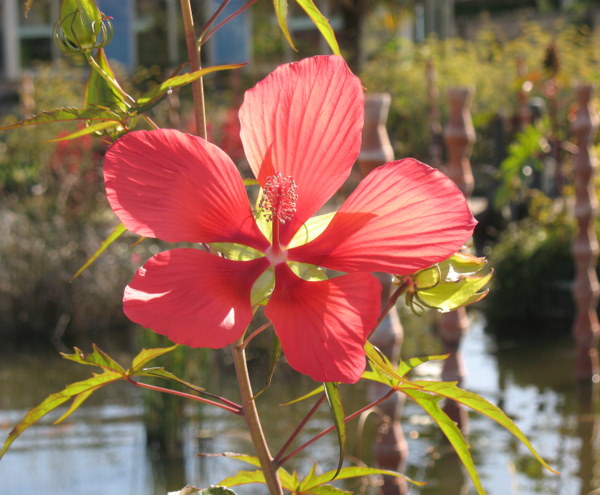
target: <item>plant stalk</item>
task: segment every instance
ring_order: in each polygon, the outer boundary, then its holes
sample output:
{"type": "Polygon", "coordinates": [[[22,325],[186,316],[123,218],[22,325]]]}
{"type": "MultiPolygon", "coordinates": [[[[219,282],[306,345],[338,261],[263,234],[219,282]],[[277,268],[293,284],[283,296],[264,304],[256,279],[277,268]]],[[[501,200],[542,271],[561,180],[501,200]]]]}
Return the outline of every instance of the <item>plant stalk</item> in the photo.
{"type": "Polygon", "coordinates": [[[245,353],[243,346],[243,336],[238,342],[232,345],[232,351],[233,359],[242,401],[243,415],[246,421],[265,479],[270,495],[283,495],[283,490],[271,455],[265,439],[254,399],[246,362],[245,353]]]}
{"type": "MultiPolygon", "coordinates": [[[[199,48],[196,39],[193,17],[191,7],[190,0],[180,0],[180,4],[182,13],[188,56],[191,71],[194,72],[201,69],[200,56],[199,48]]],[[[203,78],[200,78],[192,82],[192,89],[194,105],[194,112],[197,135],[205,139],[207,138],[203,78]]]]}

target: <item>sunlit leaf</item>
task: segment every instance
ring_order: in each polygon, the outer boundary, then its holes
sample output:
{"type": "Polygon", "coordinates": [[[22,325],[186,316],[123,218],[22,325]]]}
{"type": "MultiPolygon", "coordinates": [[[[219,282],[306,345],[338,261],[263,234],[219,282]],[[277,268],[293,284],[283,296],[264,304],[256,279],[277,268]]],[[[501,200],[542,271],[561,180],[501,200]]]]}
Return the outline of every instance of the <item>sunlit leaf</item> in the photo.
{"type": "Polygon", "coordinates": [[[458,274],[463,275],[473,274],[478,272],[486,266],[487,260],[483,257],[478,257],[465,253],[457,252],[447,260],[441,264],[448,262],[451,266],[453,271],[458,274]]]}
{"type": "Polygon", "coordinates": [[[421,290],[435,287],[439,283],[441,279],[441,273],[439,268],[436,264],[434,266],[424,270],[420,271],[415,274],[414,279],[417,289],[421,290]]]}
{"type": "Polygon", "coordinates": [[[309,491],[304,491],[300,492],[301,494],[312,495],[352,495],[352,492],[335,487],[331,485],[322,485],[310,489],[309,491]]]}
{"type": "MultiPolygon", "coordinates": [[[[50,395],[37,406],[29,410],[24,417],[13,429],[5,441],[0,454],[0,459],[4,455],[12,443],[28,428],[34,424],[46,415],[69,400],[78,396],[80,396],[77,403],[77,407],[94,391],[106,384],[122,379],[123,375],[117,372],[106,371],[102,374],[95,375],[91,378],[70,384],[61,391],[50,395]]],[[[77,408],[71,407],[59,420],[63,420],[77,408]]]]}
{"type": "Polygon", "coordinates": [[[312,264],[296,262],[290,262],[288,266],[297,276],[305,280],[310,281],[320,281],[327,280],[327,275],[324,270],[317,266],[312,264]]]}
{"type": "Polygon", "coordinates": [[[51,143],[64,141],[71,140],[87,135],[120,125],[120,121],[105,121],[92,124],[81,129],[66,136],[61,136],[61,137],[45,141],[51,143]]]}
{"type": "Polygon", "coordinates": [[[287,16],[288,18],[288,0],[273,0],[274,7],[275,13],[279,26],[287,41],[290,46],[293,50],[297,51],[289,32],[288,23],[287,16]]]}
{"type": "MultiPolygon", "coordinates": [[[[356,478],[373,475],[386,475],[404,479],[413,484],[420,486],[424,486],[426,483],[413,480],[401,473],[389,470],[358,466],[349,466],[341,469],[336,477],[337,480],[356,478]]],[[[326,483],[330,482],[335,471],[331,470],[318,476],[311,477],[307,483],[308,477],[300,484],[303,490],[303,493],[322,493],[320,492],[314,491],[315,487],[323,485],[326,483]]]]}
{"type": "Polygon", "coordinates": [[[224,65],[209,67],[193,72],[175,76],[164,81],[159,85],[152,89],[136,100],[137,106],[145,105],[153,100],[161,97],[171,90],[188,84],[208,74],[219,71],[237,69],[242,67],[246,64],[232,64],[228,65],[224,65]]]}
{"type": "Polygon", "coordinates": [[[160,348],[142,349],[133,359],[131,367],[128,372],[130,374],[134,374],[139,371],[148,363],[156,358],[172,351],[179,347],[177,343],[175,345],[168,347],[164,348],[160,348]]]}
{"type": "Polygon", "coordinates": [[[288,406],[302,401],[312,397],[319,394],[323,393],[324,389],[324,385],[321,385],[308,393],[298,398],[294,399],[291,401],[279,405],[284,406],[288,406]]]}
{"type": "Polygon", "coordinates": [[[93,343],[93,352],[86,354],[75,346],[74,353],[70,354],[61,353],[61,356],[66,359],[85,365],[97,366],[108,371],[114,371],[124,375],[127,373],[124,367],[123,367],[93,343]]]}
{"type": "MultiPolygon", "coordinates": [[[[264,476],[261,471],[241,471],[235,475],[227,478],[216,485],[235,486],[247,483],[264,483],[264,476]],[[262,479],[257,475],[254,473],[259,473],[262,475],[262,479]]],[[[278,468],[277,473],[283,487],[288,490],[293,491],[297,484],[297,480],[288,471],[283,468],[278,468]]],[[[260,467],[260,462],[257,457],[244,454],[228,453],[214,455],[214,454],[209,457],[221,456],[238,460],[256,467],[260,467]]]]}
{"type": "Polygon", "coordinates": [[[397,371],[401,376],[405,376],[409,372],[416,367],[424,363],[434,360],[444,360],[448,358],[449,354],[444,355],[433,355],[422,357],[417,357],[411,358],[405,361],[401,361],[398,366],[397,371]]]}
{"type": "Polygon", "coordinates": [[[146,368],[142,370],[138,370],[135,374],[135,376],[143,376],[166,379],[172,381],[197,392],[215,397],[217,397],[211,394],[207,394],[205,389],[196,385],[186,381],[178,377],[172,373],[162,368],[146,368]]]}
{"type": "Polygon", "coordinates": [[[275,277],[274,268],[271,266],[259,275],[252,287],[251,294],[251,305],[254,306],[258,304],[266,305],[275,285],[275,277]]]}
{"type": "Polygon", "coordinates": [[[100,246],[96,251],[79,269],[73,276],[71,280],[73,280],[78,277],[81,273],[94,263],[106,249],[124,233],[126,232],[125,226],[121,223],[116,226],[108,237],[102,242],[100,246]]]}
{"type": "Polygon", "coordinates": [[[100,108],[91,108],[81,109],[69,107],[64,107],[48,111],[43,111],[31,117],[7,126],[0,127],[0,130],[9,130],[27,126],[69,121],[86,120],[103,122],[110,121],[119,121],[119,115],[111,110],[100,108]]]}
{"type": "Polygon", "coordinates": [[[253,248],[240,244],[228,242],[215,242],[210,244],[213,248],[222,253],[226,258],[237,261],[246,261],[255,259],[264,256],[264,254],[253,248]]]}
{"type": "Polygon", "coordinates": [[[412,382],[421,386],[423,390],[458,402],[484,415],[489,417],[512,434],[524,444],[541,464],[547,469],[553,473],[558,474],[538,453],[524,434],[502,410],[482,397],[472,392],[467,391],[460,388],[453,382],[423,381],[412,382]]]}
{"type": "Polygon", "coordinates": [[[341,55],[341,52],[333,30],[327,18],[321,13],[312,0],[295,0],[306,12],[329,45],[333,53],[337,55],[341,55]]]}
{"type": "Polygon", "coordinates": [[[328,382],[324,384],[326,394],[336,429],[338,439],[339,451],[338,464],[337,469],[331,479],[335,478],[342,468],[343,462],[345,457],[347,436],[346,431],[345,415],[342,402],[338,383],[328,382]]]}
{"type": "Polygon", "coordinates": [[[440,428],[456,452],[468,473],[479,495],[486,495],[474,465],[469,446],[467,442],[454,421],[452,421],[439,405],[441,397],[433,395],[417,390],[403,390],[404,393],[422,407],[440,428]]]}

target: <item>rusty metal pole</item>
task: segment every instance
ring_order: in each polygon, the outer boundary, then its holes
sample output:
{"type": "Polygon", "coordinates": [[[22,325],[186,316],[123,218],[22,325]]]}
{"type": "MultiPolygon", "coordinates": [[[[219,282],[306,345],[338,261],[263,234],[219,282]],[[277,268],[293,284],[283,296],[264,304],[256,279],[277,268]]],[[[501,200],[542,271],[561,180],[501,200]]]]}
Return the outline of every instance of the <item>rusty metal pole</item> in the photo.
{"type": "MultiPolygon", "coordinates": [[[[457,185],[468,199],[473,189],[474,181],[471,168],[470,155],[475,138],[475,134],[469,109],[473,91],[469,88],[460,87],[448,89],[449,111],[449,119],[444,131],[444,138],[447,148],[448,160],[446,173],[457,185]]],[[[460,345],[462,338],[468,329],[468,322],[465,307],[441,315],[440,331],[443,347],[443,352],[451,355],[444,362],[442,370],[442,379],[446,381],[457,381],[460,385],[466,376],[466,369],[463,357],[460,351],[460,345]]],[[[466,410],[454,401],[446,401],[444,410],[458,425],[462,432],[466,432],[468,428],[466,410]]]]}
{"type": "Polygon", "coordinates": [[[600,327],[596,311],[600,289],[595,270],[599,249],[594,227],[594,219],[598,209],[598,202],[594,186],[596,163],[591,147],[598,124],[598,120],[591,107],[591,102],[594,89],[591,85],[580,85],[575,88],[578,107],[571,128],[576,140],[578,150],[573,159],[574,184],[575,188],[575,215],[577,222],[577,233],[572,248],[576,271],[573,292],[576,308],[575,322],[572,329],[577,348],[576,379],[584,381],[599,381],[599,368],[597,347],[600,327]]]}
{"type": "MultiPolygon", "coordinates": [[[[363,178],[376,167],[393,160],[394,154],[385,125],[391,100],[390,94],[368,94],[365,103],[365,121],[363,129],[363,139],[358,164],[363,178]]],[[[401,426],[400,419],[403,403],[403,395],[396,393],[378,407],[381,419],[374,448],[374,457],[381,468],[402,472],[405,467],[408,454],[408,448],[401,426]]],[[[397,312],[393,309],[384,319],[370,338],[371,343],[377,347],[387,356],[394,361],[398,359],[403,336],[403,330],[397,312]]],[[[385,476],[382,490],[384,495],[404,495],[409,491],[405,480],[385,476]]],[[[391,280],[388,274],[376,274],[383,286],[382,298],[385,303],[391,294],[391,280]]],[[[371,382],[368,393],[370,399],[374,400],[385,394],[389,388],[381,384],[371,382]]]]}

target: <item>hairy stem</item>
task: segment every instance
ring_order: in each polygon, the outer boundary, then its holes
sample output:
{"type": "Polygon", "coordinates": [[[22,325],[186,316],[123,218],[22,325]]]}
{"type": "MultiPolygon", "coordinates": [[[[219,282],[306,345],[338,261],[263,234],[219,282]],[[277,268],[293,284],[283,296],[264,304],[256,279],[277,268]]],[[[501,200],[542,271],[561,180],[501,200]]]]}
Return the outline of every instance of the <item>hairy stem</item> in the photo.
{"type": "Polygon", "coordinates": [[[270,495],[283,495],[281,483],[277,474],[277,470],[275,466],[264,436],[257,409],[253,398],[253,394],[248,372],[242,338],[237,343],[232,346],[233,359],[242,401],[243,415],[246,421],[265,479],[270,495]]]}
{"type": "MultiPolygon", "coordinates": [[[[191,71],[194,72],[201,69],[200,54],[196,38],[190,0],[180,0],[180,4],[182,13],[188,56],[191,71]]],[[[196,133],[201,137],[207,139],[203,78],[200,78],[192,82],[192,89],[194,104],[194,111],[196,126],[196,133]]]]}

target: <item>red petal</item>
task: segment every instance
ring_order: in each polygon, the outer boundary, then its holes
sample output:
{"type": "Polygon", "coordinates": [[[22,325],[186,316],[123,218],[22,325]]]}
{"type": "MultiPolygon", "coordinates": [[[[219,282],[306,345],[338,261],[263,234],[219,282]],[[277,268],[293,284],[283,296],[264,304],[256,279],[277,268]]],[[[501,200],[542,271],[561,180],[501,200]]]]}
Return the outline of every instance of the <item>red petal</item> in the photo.
{"type": "Polygon", "coordinates": [[[288,252],[289,259],[311,263],[342,271],[382,271],[399,275],[412,273],[447,258],[458,250],[469,239],[476,224],[463,195],[453,182],[442,173],[416,160],[410,158],[386,164],[376,169],[367,176],[344,203],[323,234],[310,243],[293,249],[288,252]]]}
{"type": "Polygon", "coordinates": [[[198,137],[172,130],[137,131],[126,134],[108,149],[105,159],[104,172],[108,199],[114,211],[128,229],[141,235],[173,242],[183,241],[196,242],[237,242],[260,249],[268,248],[268,242],[256,227],[242,180],[234,164],[224,152],[212,144],[198,137]]]}
{"type": "Polygon", "coordinates": [[[237,262],[218,257],[196,249],[177,249],[156,254],[138,271],[124,292],[124,311],[131,320],[158,333],[166,336],[174,342],[195,347],[221,348],[239,339],[249,324],[253,316],[250,300],[251,288],[256,279],[269,264],[264,258],[244,262],[237,262]]]}
{"type": "Polygon", "coordinates": [[[276,286],[265,311],[266,316],[273,322],[275,331],[281,342],[282,348],[291,367],[317,381],[354,383],[361,377],[366,365],[364,346],[368,336],[375,327],[379,315],[381,286],[375,277],[366,273],[354,273],[324,281],[310,282],[300,279],[284,263],[276,266],[276,286]]]}
{"type": "Polygon", "coordinates": [[[364,116],[364,97],[360,80],[350,72],[344,60],[337,56],[320,56],[281,66],[245,94],[244,102],[240,110],[241,136],[247,158],[254,173],[263,186],[267,176],[279,171],[285,176],[292,176],[298,187],[298,197],[296,215],[290,222],[282,226],[280,237],[282,243],[287,244],[299,227],[323,205],[337,190],[347,178],[360,150],[362,128],[364,116]]]}

